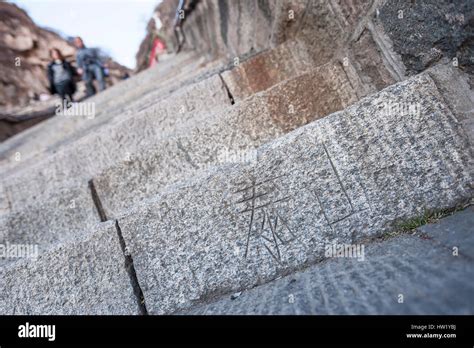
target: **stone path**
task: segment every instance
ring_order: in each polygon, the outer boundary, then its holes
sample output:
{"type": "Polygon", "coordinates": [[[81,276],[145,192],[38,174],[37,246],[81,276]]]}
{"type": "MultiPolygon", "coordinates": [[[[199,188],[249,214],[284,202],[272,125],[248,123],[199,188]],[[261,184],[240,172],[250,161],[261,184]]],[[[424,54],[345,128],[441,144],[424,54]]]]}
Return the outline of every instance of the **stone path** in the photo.
{"type": "Polygon", "coordinates": [[[443,219],[436,223],[423,226],[415,230],[414,234],[398,236],[385,241],[364,244],[363,259],[357,257],[351,258],[345,257],[330,259],[310,267],[304,271],[295,273],[272,282],[189,311],[184,314],[394,314],[472,314],[474,310],[474,235],[471,230],[474,223],[474,209],[472,206],[443,219]]]}
{"type": "MultiPolygon", "coordinates": [[[[279,15],[271,32],[289,29],[286,39],[235,58],[222,53],[218,58],[195,51],[184,52],[87,100],[97,108],[95,118],[56,116],[0,144],[0,314],[170,314],[174,313],[331,314],[355,313],[378,314],[472,314],[473,239],[469,229],[473,218],[472,206],[433,225],[418,228],[417,233],[375,242],[428,212],[451,210],[471,204],[474,191],[474,97],[466,70],[444,61],[410,75],[380,27],[392,23],[386,15],[387,3],[376,0],[369,3],[302,1],[295,15],[302,16],[299,27],[281,25],[290,2],[275,2],[279,15]],[[352,258],[334,258],[326,253],[329,245],[351,245],[359,253],[364,246],[363,262],[352,258]]],[[[204,0],[193,16],[220,15],[217,8],[204,0]]],[[[229,42],[235,43],[233,23],[223,23],[215,30],[227,29],[229,42]]],[[[407,11],[405,20],[418,23],[420,16],[407,11]]],[[[243,36],[233,50],[251,46],[243,36]]],[[[253,12],[246,4],[241,19],[253,12]]],[[[212,25],[199,27],[209,34],[212,25]]],[[[222,11],[241,11],[231,6],[222,11]]],[[[269,8],[257,13],[271,15],[269,8]]]]}

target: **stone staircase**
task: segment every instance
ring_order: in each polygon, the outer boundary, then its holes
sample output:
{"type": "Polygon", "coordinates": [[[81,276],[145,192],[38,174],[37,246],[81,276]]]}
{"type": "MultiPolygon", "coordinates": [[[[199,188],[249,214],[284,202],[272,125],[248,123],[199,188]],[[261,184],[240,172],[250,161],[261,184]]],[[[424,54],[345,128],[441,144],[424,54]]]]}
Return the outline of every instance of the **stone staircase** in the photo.
{"type": "Polygon", "coordinates": [[[300,35],[238,61],[223,59],[208,60],[196,52],[184,52],[85,101],[95,104],[95,118],[56,116],[0,144],[0,245],[36,245],[39,255],[35,258],[0,257],[0,314],[225,314],[346,313],[385,314],[421,313],[440,314],[473,314],[472,277],[474,251],[471,234],[474,156],[473,97],[466,74],[451,64],[440,64],[410,77],[401,76],[392,51],[382,51],[384,40],[368,19],[376,8],[374,4],[361,22],[346,16],[346,30],[334,29],[332,33],[345,32],[333,55],[326,52],[328,41],[307,43],[312,34],[322,35],[321,28],[301,27],[300,35]],[[326,252],[329,245],[367,246],[364,260],[329,257],[326,252]],[[460,210],[440,223],[398,234],[405,226],[427,214],[441,216],[460,210]]]}
{"type": "Polygon", "coordinates": [[[371,243],[367,247],[364,260],[340,258],[330,260],[242,293],[237,293],[214,302],[194,308],[183,314],[202,315],[224,315],[229,313],[243,315],[285,314],[290,315],[313,314],[325,315],[332,314],[356,314],[360,315],[385,314],[434,315],[442,313],[472,314],[472,279],[474,275],[472,264],[473,239],[472,228],[474,214],[472,206],[466,210],[444,219],[440,223],[421,227],[415,234],[400,236],[384,242],[371,243]],[[452,252],[452,245],[462,245],[466,254],[454,259],[452,252]]]}

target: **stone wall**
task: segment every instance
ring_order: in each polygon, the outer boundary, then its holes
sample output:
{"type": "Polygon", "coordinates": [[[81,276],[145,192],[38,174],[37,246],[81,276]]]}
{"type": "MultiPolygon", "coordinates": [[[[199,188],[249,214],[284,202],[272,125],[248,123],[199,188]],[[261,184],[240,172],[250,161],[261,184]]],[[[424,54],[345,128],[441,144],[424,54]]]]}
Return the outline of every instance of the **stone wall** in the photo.
{"type": "MultiPolygon", "coordinates": [[[[354,1],[292,0],[241,0],[237,1],[221,0],[201,0],[193,2],[192,10],[187,11],[183,24],[183,30],[186,36],[185,49],[198,51],[212,58],[224,56],[231,57],[244,57],[276,46],[290,39],[298,38],[309,46],[316,47],[324,46],[324,42],[332,44],[325,47],[332,49],[327,52],[319,52],[320,55],[328,55],[339,47],[342,42],[350,36],[352,28],[359,24],[371,8],[374,1],[354,1]]],[[[170,49],[174,49],[176,44],[174,36],[173,25],[177,2],[176,0],[165,0],[156,8],[155,13],[163,25],[160,32],[166,40],[170,49]]]]}
{"type": "MultiPolygon", "coordinates": [[[[400,80],[420,72],[436,64],[451,61],[472,75],[474,63],[474,2],[465,0],[454,2],[447,1],[373,0],[368,1],[358,0],[345,1],[341,0],[198,0],[192,10],[186,13],[183,25],[186,40],[183,50],[194,50],[211,60],[224,57],[230,60],[237,58],[241,60],[290,40],[295,40],[306,47],[315,65],[322,65],[336,56],[346,57],[352,62],[357,59],[359,66],[364,65],[365,76],[361,78],[374,82],[379,86],[392,79],[400,80]],[[389,75],[380,72],[382,64],[389,71],[389,75]]],[[[165,0],[156,8],[155,15],[163,24],[159,32],[167,43],[169,51],[174,51],[177,42],[172,28],[178,0],[165,0]]]]}
{"type": "Polygon", "coordinates": [[[393,43],[393,48],[400,56],[409,74],[416,74],[439,62],[452,60],[455,65],[455,58],[459,66],[472,74],[474,70],[474,1],[446,1],[432,0],[420,1],[398,0],[388,0],[380,8],[379,15],[377,21],[380,26],[393,43]]]}

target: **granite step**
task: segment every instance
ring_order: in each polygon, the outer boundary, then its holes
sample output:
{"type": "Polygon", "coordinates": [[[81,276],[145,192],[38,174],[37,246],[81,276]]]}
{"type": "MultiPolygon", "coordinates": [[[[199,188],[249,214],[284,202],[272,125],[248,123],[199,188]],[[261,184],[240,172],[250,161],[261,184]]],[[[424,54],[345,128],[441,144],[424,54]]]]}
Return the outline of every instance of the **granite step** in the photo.
{"type": "MultiPolygon", "coordinates": [[[[261,286],[236,294],[229,295],[215,302],[200,306],[184,313],[189,315],[382,315],[473,315],[474,309],[474,235],[471,230],[474,223],[474,209],[472,206],[443,219],[436,223],[422,226],[408,235],[402,235],[385,241],[349,246],[348,252],[340,254],[300,272],[295,273],[261,286]]],[[[328,245],[328,255],[332,255],[333,245],[328,245]]]]}
{"type": "Polygon", "coordinates": [[[152,199],[137,206],[118,218],[127,248],[131,254],[149,313],[162,314],[181,311],[214,298],[260,285],[323,260],[327,243],[356,243],[383,235],[394,230],[399,223],[430,211],[452,208],[472,198],[473,153],[466,131],[444,100],[454,96],[442,96],[428,72],[392,86],[345,109],[296,130],[259,148],[256,163],[223,165],[166,188],[152,199]]]}
{"type": "MultiPolygon", "coordinates": [[[[110,176],[122,187],[107,188],[107,194],[116,195],[124,188],[134,184],[134,194],[125,199],[129,206],[155,193],[164,185],[193,174],[199,168],[216,165],[225,160],[222,155],[241,154],[304,124],[350,105],[357,100],[357,94],[338,61],[323,66],[278,84],[270,90],[248,98],[232,106],[220,77],[215,75],[205,80],[181,89],[152,108],[116,123],[112,123],[64,147],[55,154],[4,179],[3,192],[10,211],[23,210],[25,205],[61,199],[49,196],[55,187],[64,188],[64,181],[70,182],[74,177],[78,186],[85,187],[90,178],[97,177],[96,185],[99,192],[104,190],[103,184],[110,176]],[[194,149],[183,150],[189,143],[194,149]],[[210,140],[211,134],[216,134],[215,139],[210,140]],[[189,156],[194,157],[190,167],[189,156]],[[147,168],[155,168],[152,173],[147,168]]],[[[114,216],[109,212],[116,209],[109,201],[119,202],[118,196],[107,197],[104,193],[104,207],[108,210],[107,215],[114,216]]]]}
{"type": "Polygon", "coordinates": [[[309,72],[284,81],[265,91],[256,94],[230,107],[217,112],[190,127],[176,128],[171,137],[165,138],[154,144],[144,147],[142,151],[133,154],[129,159],[119,162],[93,178],[94,184],[101,199],[105,214],[109,217],[116,217],[123,211],[129,209],[138,203],[156,195],[165,186],[190,177],[213,166],[234,162],[253,161],[256,149],[263,144],[312,121],[344,108],[357,101],[357,94],[347,78],[340,64],[336,62],[326,64],[309,72]]]}
{"type": "Polygon", "coordinates": [[[230,104],[219,77],[214,76],[188,89],[182,97],[191,111],[180,116],[189,121],[182,124],[175,97],[165,107],[162,102],[157,110],[114,126],[105,127],[99,132],[84,138],[44,161],[17,174],[4,185],[4,195],[8,200],[8,210],[4,211],[5,221],[23,221],[22,225],[9,223],[5,239],[11,243],[25,240],[40,245],[41,251],[74,235],[82,227],[90,226],[98,222],[89,186],[89,178],[93,177],[92,183],[101,200],[101,208],[108,219],[112,218],[139,202],[155,195],[165,186],[192,176],[201,171],[233,160],[251,159],[252,151],[264,143],[313,120],[345,107],[358,99],[339,64],[329,64],[278,85],[234,105],[230,104]],[[79,197],[86,196],[73,210],[69,208],[76,191],[79,197]],[[215,115],[208,115],[211,110],[227,102],[229,107],[215,110],[215,115]],[[173,133],[165,138],[164,133],[171,128],[173,133]],[[109,167],[98,176],[99,170],[109,167]],[[38,225],[35,220],[46,222],[38,225]]]}
{"type": "MultiPolygon", "coordinates": [[[[42,199],[36,200],[34,196],[30,196],[31,200],[21,208],[0,216],[0,245],[27,245],[38,249],[38,253],[42,253],[58,244],[67,242],[81,237],[84,230],[91,229],[101,221],[89,187],[87,183],[82,186],[70,181],[67,186],[60,188],[50,188],[52,192],[45,188],[46,192],[40,192],[44,196],[50,196],[47,200],[42,199]]],[[[0,267],[15,260],[0,258],[0,267]]]]}
{"type": "Polygon", "coordinates": [[[214,110],[231,104],[220,78],[214,75],[210,78],[181,89],[168,98],[164,99],[153,108],[145,110],[134,116],[132,115],[118,122],[111,122],[72,143],[63,145],[56,153],[36,162],[32,165],[16,170],[8,176],[2,177],[3,187],[3,196],[8,198],[10,210],[16,210],[23,209],[24,205],[34,203],[39,204],[46,200],[51,200],[48,195],[56,189],[68,186],[71,181],[75,181],[76,185],[86,187],[89,179],[111,165],[151,146],[160,138],[182,124],[201,119],[214,110]]]}
{"type": "Polygon", "coordinates": [[[2,211],[0,222],[0,244],[26,244],[37,245],[40,253],[71,238],[74,239],[81,230],[89,228],[100,221],[97,208],[93,200],[89,179],[102,168],[126,157],[128,153],[133,153],[149,147],[158,138],[181,123],[194,118],[197,112],[205,115],[217,107],[230,102],[219,77],[214,76],[209,79],[181,90],[167,101],[160,103],[160,107],[119,124],[103,127],[99,132],[89,135],[72,146],[65,147],[62,151],[37,164],[33,167],[28,167],[8,180],[0,192],[3,198],[2,211]],[[176,102],[176,98],[186,99],[187,112],[179,112],[180,105],[176,102]]]}
{"type": "Polygon", "coordinates": [[[59,245],[45,253],[33,258],[21,260],[4,267],[0,267],[0,314],[5,315],[77,315],[81,314],[96,315],[125,315],[140,314],[142,305],[138,302],[130,275],[127,271],[126,259],[121,246],[114,222],[107,222],[95,228],[93,233],[85,233],[74,241],[66,244],[59,245]]]}
{"type": "MultiPolygon", "coordinates": [[[[131,104],[135,104],[140,97],[145,98],[145,92],[155,91],[160,97],[154,99],[154,103],[168,96],[181,87],[199,80],[200,74],[207,78],[206,67],[198,68],[199,62],[192,64],[187,64],[185,70],[175,74],[167,79],[161,79],[139,88],[133,88],[128,92],[114,98],[107,97],[108,104],[96,104],[95,100],[96,96],[86,100],[88,107],[94,104],[95,117],[83,116],[60,116],[54,117],[29,129],[26,133],[15,136],[0,145],[1,161],[0,169],[6,176],[18,167],[26,167],[45,154],[53,153],[65,143],[74,141],[79,137],[89,133],[93,129],[102,126],[117,117],[131,117],[135,111],[127,108],[131,104]],[[169,83],[169,78],[173,78],[173,83],[169,83]],[[21,157],[18,161],[18,153],[21,157]]],[[[141,75],[130,78],[141,80],[141,75]]],[[[213,72],[216,67],[212,67],[213,72]]]]}
{"type": "MultiPolygon", "coordinates": [[[[139,204],[118,219],[83,231],[80,239],[71,239],[46,251],[36,260],[22,260],[0,268],[0,312],[8,314],[61,314],[138,313],[143,311],[142,297],[137,297],[137,288],[141,289],[147,312],[153,314],[182,312],[213,301],[229,294],[253,288],[325,260],[325,246],[329,243],[360,243],[395,230],[400,223],[431,210],[452,208],[472,198],[473,153],[465,122],[461,122],[456,110],[448,105],[450,88],[440,91],[429,73],[424,73],[363,99],[352,106],[311,123],[260,147],[254,163],[223,164],[167,187],[149,201],[139,204]],[[127,274],[123,266],[124,255],[133,262],[136,279],[127,274]],[[408,109],[390,109],[387,105],[405,105],[408,109]],[[52,270],[58,276],[48,277],[52,270]]],[[[417,273],[405,264],[397,264],[415,277],[417,273]]],[[[384,273],[394,272],[395,264],[388,263],[384,273]]],[[[338,277],[330,268],[324,275],[338,277]]],[[[409,288],[405,299],[413,302],[409,288]]],[[[354,304],[349,296],[347,304],[354,304]]]]}

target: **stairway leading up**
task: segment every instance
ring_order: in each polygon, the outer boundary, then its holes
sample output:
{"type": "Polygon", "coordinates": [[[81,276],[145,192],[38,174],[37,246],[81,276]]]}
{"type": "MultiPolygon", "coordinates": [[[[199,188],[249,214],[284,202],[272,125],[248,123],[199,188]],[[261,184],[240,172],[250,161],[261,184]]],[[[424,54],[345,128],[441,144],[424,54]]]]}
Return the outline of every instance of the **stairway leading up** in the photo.
{"type": "Polygon", "coordinates": [[[472,283],[451,278],[472,277],[472,242],[465,228],[471,220],[474,185],[474,98],[469,83],[470,75],[447,61],[407,76],[383,33],[376,26],[377,1],[361,9],[365,14],[359,22],[356,15],[338,11],[334,0],[330,8],[316,0],[295,35],[236,61],[226,55],[212,60],[197,49],[178,54],[83,102],[95,103],[95,118],[56,116],[0,144],[0,246],[37,246],[37,258],[0,257],[0,314],[192,314],[362,313],[375,314],[424,313],[430,301],[419,303],[420,296],[460,293],[459,302],[443,295],[431,314],[473,314],[472,283]],[[334,259],[326,254],[329,245],[366,246],[365,260],[334,259]],[[432,227],[417,227],[416,234],[406,231],[413,220],[433,222],[432,227]],[[396,288],[405,289],[405,308],[393,303],[396,288]],[[421,272],[410,267],[412,262],[432,275],[413,285],[421,272]],[[438,253],[460,246],[460,257],[438,253]],[[434,241],[432,245],[417,236],[424,233],[434,241]],[[365,291],[378,294],[368,301],[365,291]],[[313,25],[315,17],[327,26],[313,25]],[[434,268],[443,261],[448,267],[434,268]]]}

